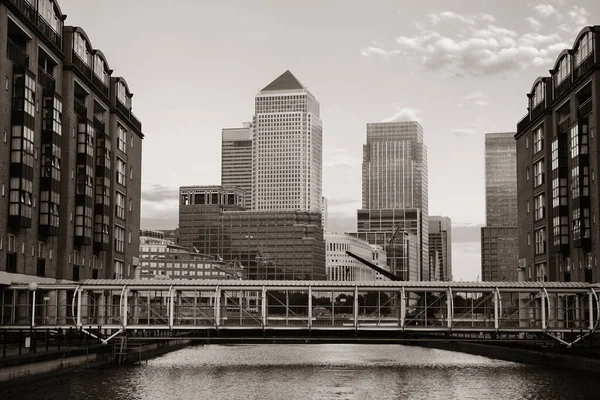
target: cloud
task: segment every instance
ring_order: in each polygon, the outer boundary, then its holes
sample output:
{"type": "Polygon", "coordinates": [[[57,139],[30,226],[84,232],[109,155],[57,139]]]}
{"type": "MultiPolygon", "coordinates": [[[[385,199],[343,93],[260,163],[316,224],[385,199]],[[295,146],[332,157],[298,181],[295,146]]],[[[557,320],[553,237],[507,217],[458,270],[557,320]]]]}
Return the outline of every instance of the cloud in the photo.
{"type": "Polygon", "coordinates": [[[583,26],[587,24],[587,17],[591,15],[590,14],[584,7],[575,6],[574,5],[568,14],[571,19],[574,23],[574,24],[579,26],[579,29],[583,28],[583,26]]]}
{"type": "Polygon", "coordinates": [[[555,15],[560,18],[560,14],[558,12],[552,5],[548,4],[538,4],[534,6],[533,7],[533,8],[540,16],[546,18],[555,15]]]}
{"type": "Polygon", "coordinates": [[[347,149],[343,148],[336,148],[331,150],[325,149],[323,156],[323,167],[328,168],[342,167],[347,168],[355,168],[360,165],[362,160],[359,159],[355,156],[351,155],[347,149]]]}
{"type": "Polygon", "coordinates": [[[534,30],[536,31],[540,31],[543,26],[541,22],[538,20],[532,17],[527,17],[526,19],[534,30]]]}
{"type": "Polygon", "coordinates": [[[475,130],[471,128],[457,128],[455,129],[454,129],[450,132],[455,136],[467,136],[471,135],[475,133],[475,130]]]}
{"type": "Polygon", "coordinates": [[[473,92],[461,98],[464,100],[466,100],[479,99],[485,97],[485,95],[484,93],[480,91],[475,91],[477,92],[473,92]]]}
{"type": "Polygon", "coordinates": [[[490,103],[486,100],[479,100],[475,102],[475,105],[480,106],[485,106],[489,104],[490,103]]]}
{"type": "Polygon", "coordinates": [[[141,224],[143,228],[152,229],[165,229],[177,227],[178,223],[178,209],[179,205],[178,194],[178,188],[158,184],[144,183],[142,186],[141,201],[142,213],[141,224]]]}
{"type": "Polygon", "coordinates": [[[403,53],[399,50],[391,50],[393,51],[386,50],[382,48],[373,46],[369,46],[364,48],[361,50],[361,55],[365,57],[378,56],[379,56],[384,59],[387,59],[395,55],[398,55],[403,53]]]}
{"type": "Polygon", "coordinates": [[[420,117],[421,111],[413,108],[398,108],[395,114],[381,121],[383,122],[389,122],[412,121],[417,121],[421,122],[424,120],[420,117]]]}
{"type": "MultiPolygon", "coordinates": [[[[518,32],[495,23],[495,17],[488,14],[462,15],[451,11],[429,14],[429,28],[420,21],[416,33],[409,35],[401,35],[396,38],[396,46],[383,48],[375,46],[362,49],[362,56],[388,59],[399,54],[415,59],[427,71],[441,72],[448,76],[457,78],[468,77],[513,76],[523,70],[533,67],[550,67],[561,50],[570,46],[565,43],[571,40],[571,36],[585,25],[590,14],[584,7],[573,6],[568,11],[570,23],[560,25],[557,31],[550,33],[541,33],[542,23],[538,18],[528,17],[527,20],[533,29],[529,32],[518,32]],[[458,25],[458,29],[453,29],[454,33],[439,29],[443,23],[458,25]],[[578,29],[573,29],[573,24],[578,25],[578,29]],[[570,33],[568,38],[564,32],[570,33]]],[[[554,6],[547,4],[538,4],[531,7],[541,16],[546,17],[561,13],[554,6]]]]}
{"type": "Polygon", "coordinates": [[[140,200],[147,202],[156,202],[173,201],[178,202],[178,187],[171,187],[158,184],[146,184],[146,183],[142,185],[141,197],[143,198],[140,200]]]}

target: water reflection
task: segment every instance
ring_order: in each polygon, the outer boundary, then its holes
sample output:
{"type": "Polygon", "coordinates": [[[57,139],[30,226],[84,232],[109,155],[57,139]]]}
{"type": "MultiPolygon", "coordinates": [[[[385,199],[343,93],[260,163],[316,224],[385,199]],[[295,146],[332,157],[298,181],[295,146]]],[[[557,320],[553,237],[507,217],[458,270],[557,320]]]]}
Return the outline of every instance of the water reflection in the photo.
{"type": "Polygon", "coordinates": [[[529,366],[447,351],[395,345],[344,345],[263,345],[194,347],[168,354],[137,367],[112,369],[104,371],[84,371],[68,377],[55,378],[21,388],[15,388],[2,392],[2,398],[79,399],[284,399],[516,399],[578,399],[595,398],[600,386],[594,374],[529,366]]]}

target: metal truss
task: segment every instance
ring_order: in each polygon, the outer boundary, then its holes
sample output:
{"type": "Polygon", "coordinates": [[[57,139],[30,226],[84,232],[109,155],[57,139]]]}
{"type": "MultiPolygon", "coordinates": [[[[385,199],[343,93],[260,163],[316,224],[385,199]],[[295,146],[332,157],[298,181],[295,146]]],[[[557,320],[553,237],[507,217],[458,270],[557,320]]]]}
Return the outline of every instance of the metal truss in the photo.
{"type": "Polygon", "coordinates": [[[600,320],[599,285],[581,283],[465,282],[356,282],[288,281],[129,281],[91,280],[75,284],[39,284],[33,292],[27,285],[13,285],[0,291],[0,329],[40,329],[75,328],[105,343],[126,331],[269,330],[388,331],[391,338],[397,332],[447,334],[471,334],[503,336],[499,334],[546,335],[569,347],[596,331],[600,320]],[[107,333],[98,339],[97,332],[107,333]]]}

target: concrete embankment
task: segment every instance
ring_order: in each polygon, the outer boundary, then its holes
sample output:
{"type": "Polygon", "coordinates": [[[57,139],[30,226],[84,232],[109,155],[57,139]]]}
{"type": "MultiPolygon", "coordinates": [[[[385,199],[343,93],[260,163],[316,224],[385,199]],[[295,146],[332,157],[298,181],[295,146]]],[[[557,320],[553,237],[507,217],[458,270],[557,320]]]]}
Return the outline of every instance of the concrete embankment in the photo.
{"type": "MultiPolygon", "coordinates": [[[[19,355],[0,359],[0,387],[9,385],[22,384],[32,380],[69,373],[83,369],[106,368],[116,364],[113,344],[98,345],[82,348],[70,348],[40,353],[19,355]]],[[[189,346],[192,341],[184,339],[174,339],[166,341],[146,342],[140,344],[137,350],[132,352],[125,362],[127,364],[142,361],[189,346]]]]}
{"type": "Polygon", "coordinates": [[[487,344],[467,342],[412,342],[407,344],[460,352],[492,358],[507,361],[517,362],[527,364],[538,364],[560,368],[566,368],[576,370],[596,371],[600,370],[600,349],[594,348],[575,347],[570,349],[565,347],[555,347],[511,346],[487,344]]]}

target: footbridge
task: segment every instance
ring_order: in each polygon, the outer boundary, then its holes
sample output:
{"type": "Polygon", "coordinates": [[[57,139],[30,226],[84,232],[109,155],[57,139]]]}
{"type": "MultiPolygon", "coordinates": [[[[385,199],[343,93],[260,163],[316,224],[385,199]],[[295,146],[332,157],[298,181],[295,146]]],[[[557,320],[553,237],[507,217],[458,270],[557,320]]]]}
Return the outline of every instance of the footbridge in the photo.
{"type": "Polygon", "coordinates": [[[77,283],[30,284],[14,284],[0,290],[0,329],[4,331],[77,329],[105,343],[120,335],[142,335],[146,332],[165,332],[192,337],[210,336],[271,335],[276,332],[302,337],[319,334],[374,333],[381,338],[396,338],[405,335],[428,335],[455,338],[471,336],[513,339],[533,335],[552,338],[569,346],[594,333],[600,321],[600,285],[587,283],[529,282],[401,282],[385,281],[361,282],[297,281],[182,280],[88,280],[77,283]]]}

